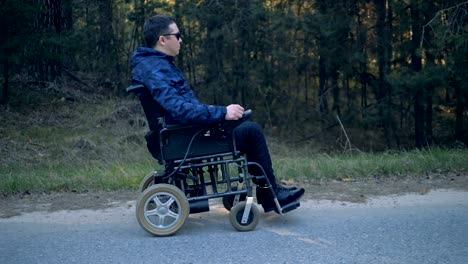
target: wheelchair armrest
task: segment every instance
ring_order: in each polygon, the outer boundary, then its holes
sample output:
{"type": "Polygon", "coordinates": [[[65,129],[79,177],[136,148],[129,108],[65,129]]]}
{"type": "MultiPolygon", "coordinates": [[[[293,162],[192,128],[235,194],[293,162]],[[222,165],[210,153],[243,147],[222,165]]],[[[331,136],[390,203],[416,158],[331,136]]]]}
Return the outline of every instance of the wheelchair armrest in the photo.
{"type": "Polygon", "coordinates": [[[232,132],[236,127],[250,118],[252,114],[252,110],[248,110],[244,111],[243,115],[239,120],[227,121],[222,122],[217,124],[207,125],[195,125],[173,124],[164,124],[160,132],[169,133],[172,131],[179,130],[184,130],[193,131],[198,129],[199,130],[208,130],[212,129],[228,131],[232,132]]]}
{"type": "Polygon", "coordinates": [[[231,121],[226,121],[222,122],[217,125],[192,125],[174,124],[170,124],[170,125],[166,124],[162,127],[167,129],[168,130],[172,130],[189,128],[193,128],[197,127],[201,129],[205,129],[203,128],[209,129],[223,127],[232,129],[250,118],[252,114],[252,109],[247,109],[249,110],[244,111],[243,115],[239,120],[231,121]]]}
{"type": "MultiPolygon", "coordinates": [[[[165,124],[162,128],[171,131],[171,130],[188,129],[198,127],[203,128],[203,126],[197,125],[191,125],[173,124],[165,124]]],[[[207,128],[209,128],[208,126],[207,128]]]]}

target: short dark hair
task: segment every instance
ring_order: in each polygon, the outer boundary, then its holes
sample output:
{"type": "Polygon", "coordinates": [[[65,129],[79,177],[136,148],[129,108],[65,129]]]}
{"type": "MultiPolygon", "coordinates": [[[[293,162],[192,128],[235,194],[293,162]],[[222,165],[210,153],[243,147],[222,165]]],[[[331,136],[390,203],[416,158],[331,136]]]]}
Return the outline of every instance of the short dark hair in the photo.
{"type": "Polygon", "coordinates": [[[157,15],[150,18],[145,22],[143,30],[144,30],[144,36],[145,42],[147,47],[153,48],[156,44],[160,36],[165,34],[169,34],[168,29],[171,24],[176,23],[175,19],[173,17],[165,15],[157,15]]]}

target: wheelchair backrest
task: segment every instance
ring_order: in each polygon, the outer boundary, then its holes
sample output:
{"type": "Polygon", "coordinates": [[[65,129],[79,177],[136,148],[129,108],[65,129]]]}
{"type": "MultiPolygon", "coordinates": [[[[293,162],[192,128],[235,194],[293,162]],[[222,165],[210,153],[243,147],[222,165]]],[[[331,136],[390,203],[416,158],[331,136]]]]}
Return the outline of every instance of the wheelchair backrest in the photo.
{"type": "Polygon", "coordinates": [[[127,88],[127,93],[134,93],[139,99],[143,108],[148,124],[150,130],[145,136],[146,141],[148,150],[155,159],[161,164],[163,163],[160,144],[160,137],[159,132],[162,128],[161,120],[163,120],[164,116],[164,109],[154,100],[153,100],[149,91],[145,86],[140,84],[135,84],[137,85],[132,85],[127,88]]]}
{"type": "Polygon", "coordinates": [[[147,119],[149,127],[151,131],[158,131],[160,128],[159,123],[160,125],[160,119],[164,117],[165,111],[152,97],[148,89],[144,85],[139,84],[133,85],[127,88],[127,93],[134,93],[138,97],[140,101],[147,119]]]}

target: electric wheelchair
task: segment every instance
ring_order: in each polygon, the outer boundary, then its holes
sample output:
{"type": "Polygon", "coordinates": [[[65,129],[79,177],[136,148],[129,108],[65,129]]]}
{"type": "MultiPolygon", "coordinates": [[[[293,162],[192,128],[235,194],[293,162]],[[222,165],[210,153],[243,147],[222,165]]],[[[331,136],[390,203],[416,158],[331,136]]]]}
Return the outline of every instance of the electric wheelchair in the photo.
{"type": "Polygon", "coordinates": [[[286,205],[281,206],[266,176],[255,176],[248,173],[248,166],[258,166],[262,172],[264,170],[258,163],[248,162],[246,157],[236,149],[235,138],[233,134],[236,127],[250,118],[251,110],[246,111],[241,119],[236,121],[226,121],[219,124],[208,126],[192,126],[170,125],[166,124],[163,115],[164,111],[151,96],[148,89],[141,85],[133,85],[127,88],[127,93],[133,93],[139,98],[147,119],[150,130],[145,136],[147,143],[148,150],[159,163],[164,166],[164,170],[152,172],[145,177],[140,185],[140,193],[136,206],[136,215],[138,222],[143,229],[151,234],[158,236],[168,236],[177,232],[184,224],[190,214],[199,213],[209,211],[209,199],[221,198],[225,208],[230,211],[229,218],[231,224],[237,231],[251,231],[257,226],[260,215],[260,211],[254,202],[253,193],[253,187],[255,183],[261,181],[266,183],[262,187],[268,198],[273,200],[276,213],[282,214],[295,209],[300,205],[298,200],[286,205]]]}

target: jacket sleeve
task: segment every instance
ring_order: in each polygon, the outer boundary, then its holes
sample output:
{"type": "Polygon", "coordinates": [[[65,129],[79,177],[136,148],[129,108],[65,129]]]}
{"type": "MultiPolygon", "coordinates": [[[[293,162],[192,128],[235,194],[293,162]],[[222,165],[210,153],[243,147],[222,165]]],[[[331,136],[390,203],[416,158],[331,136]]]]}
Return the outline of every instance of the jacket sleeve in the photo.
{"type": "Polygon", "coordinates": [[[152,96],[170,116],[174,122],[184,124],[211,124],[223,121],[227,111],[225,106],[213,106],[200,103],[193,94],[193,92],[183,83],[186,83],[185,79],[179,78],[171,72],[171,69],[163,68],[153,70],[145,75],[144,85],[150,90],[152,96]]]}

